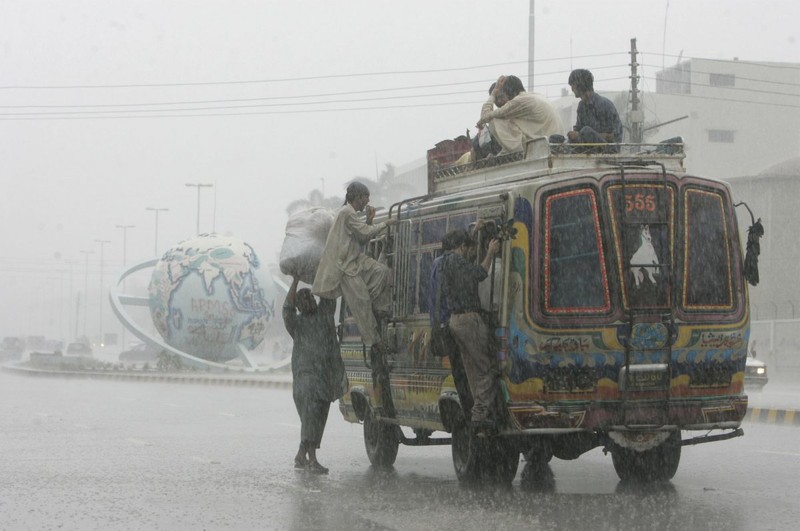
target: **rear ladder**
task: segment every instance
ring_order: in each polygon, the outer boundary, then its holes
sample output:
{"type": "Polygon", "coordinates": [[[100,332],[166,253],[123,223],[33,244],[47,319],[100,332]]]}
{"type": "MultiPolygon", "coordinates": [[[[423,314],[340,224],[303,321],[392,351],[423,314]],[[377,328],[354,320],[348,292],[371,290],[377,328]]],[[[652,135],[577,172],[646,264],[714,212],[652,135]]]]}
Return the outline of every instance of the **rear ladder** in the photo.
{"type": "Polygon", "coordinates": [[[636,234],[641,234],[645,227],[662,228],[668,239],[664,256],[658,256],[658,263],[628,263],[623,269],[626,284],[628,333],[624,345],[624,377],[620,378],[624,425],[631,429],[655,429],[668,424],[671,372],[672,345],[675,332],[673,304],[674,269],[672,261],[674,236],[670,218],[675,215],[671,210],[669,187],[665,165],[655,161],[635,161],[636,166],[660,166],[661,174],[658,184],[661,191],[661,200],[655,204],[661,208],[656,210],[657,219],[635,220],[626,207],[627,189],[642,183],[629,183],[626,177],[626,164],[619,165],[622,188],[621,215],[622,255],[625,260],[633,259],[628,250],[628,235],[632,230],[636,234]],[[632,292],[634,283],[632,279],[639,272],[644,276],[648,270],[658,270],[660,293],[663,304],[645,304],[641,301],[633,302],[632,292]],[[635,336],[637,325],[654,322],[662,324],[666,330],[666,337],[663,345],[637,344],[635,336]],[[631,395],[643,391],[658,392],[655,409],[658,415],[649,422],[643,422],[638,414],[643,403],[632,401],[631,395]],[[659,364],[633,364],[634,352],[643,354],[646,359],[648,353],[657,352],[661,353],[659,364]],[[651,384],[649,389],[643,381],[651,384]]]}

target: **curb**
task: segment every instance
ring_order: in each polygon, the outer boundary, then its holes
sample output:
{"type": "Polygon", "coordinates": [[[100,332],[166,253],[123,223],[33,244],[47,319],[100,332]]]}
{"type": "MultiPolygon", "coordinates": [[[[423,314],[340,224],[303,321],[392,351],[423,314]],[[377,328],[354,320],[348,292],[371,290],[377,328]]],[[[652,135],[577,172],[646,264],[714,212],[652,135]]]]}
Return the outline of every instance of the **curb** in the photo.
{"type": "Polygon", "coordinates": [[[110,380],[196,384],[247,387],[256,387],[280,389],[292,389],[292,381],[261,378],[257,376],[244,377],[228,376],[202,375],[146,374],[142,374],[133,372],[73,371],[46,370],[30,368],[9,366],[1,366],[2,371],[33,377],[55,377],[85,379],[99,379],[110,380]]]}
{"type": "Polygon", "coordinates": [[[794,426],[800,426],[800,411],[792,409],[768,408],[748,408],[744,421],[749,422],[783,425],[794,426]]]}
{"type": "MultiPolygon", "coordinates": [[[[281,389],[292,389],[292,381],[263,378],[256,376],[243,377],[210,375],[143,374],[132,372],[72,371],[57,371],[5,365],[0,367],[3,371],[35,377],[54,377],[154,382],[194,384],[281,389]]],[[[749,422],[800,427],[800,410],[776,408],[748,408],[743,422],[749,422]]]]}

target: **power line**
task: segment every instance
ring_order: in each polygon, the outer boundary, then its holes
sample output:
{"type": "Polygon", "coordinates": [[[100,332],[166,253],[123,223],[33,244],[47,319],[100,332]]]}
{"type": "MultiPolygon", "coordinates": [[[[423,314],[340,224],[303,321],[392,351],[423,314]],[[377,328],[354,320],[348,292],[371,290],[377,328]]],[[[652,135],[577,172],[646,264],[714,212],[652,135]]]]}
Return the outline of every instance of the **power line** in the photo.
{"type": "MultiPolygon", "coordinates": [[[[39,90],[60,89],[97,89],[120,88],[142,88],[165,87],[230,85],[278,83],[345,78],[393,75],[410,75],[419,74],[442,73],[490,68],[512,65],[528,65],[528,60],[471,66],[433,69],[390,71],[343,74],[332,74],[328,75],[252,80],[240,80],[193,82],[159,83],[102,84],[94,85],[22,85],[0,86],[0,90],[22,90],[35,89],[39,90]]],[[[591,54],[582,56],[561,58],[541,59],[536,62],[567,60],[572,59],[584,59],[620,55],[628,52],[615,52],[613,53],[591,54]]]]}
{"type": "MultiPolygon", "coordinates": [[[[447,96],[455,96],[471,94],[475,94],[475,90],[465,91],[428,94],[421,94],[352,99],[303,102],[263,103],[248,105],[217,106],[179,109],[136,109],[114,110],[79,111],[34,112],[0,113],[0,116],[40,116],[83,115],[90,115],[114,113],[118,114],[137,113],[157,113],[181,111],[195,111],[241,109],[268,107],[288,107],[318,105],[325,105],[345,103],[361,103],[377,101],[398,100],[447,96]]],[[[619,80],[627,78],[613,78],[610,80],[619,80]]]]}
{"type": "MultiPolygon", "coordinates": [[[[46,105],[27,104],[23,105],[0,105],[0,109],[14,109],[37,108],[43,109],[78,108],[117,108],[149,106],[188,105],[224,103],[237,103],[263,101],[285,100],[324,97],[357,95],[400,91],[483,84],[493,81],[485,78],[479,80],[399,87],[393,87],[362,90],[302,95],[278,96],[251,98],[220,99],[204,100],[188,100],[165,102],[102,104],[80,104],[46,105]]],[[[446,96],[464,94],[474,94],[475,90],[467,91],[404,96],[400,95],[392,98],[407,98],[429,96],[446,96]]],[[[560,70],[540,73],[541,76],[566,75],[569,71],[560,70]]],[[[596,67],[592,70],[598,71],[611,68],[628,68],[623,64],[596,67]]],[[[566,81],[546,84],[539,84],[540,87],[549,87],[566,85],[566,81]]],[[[378,98],[349,100],[357,102],[374,100],[378,98]]],[[[627,78],[611,78],[598,80],[600,82],[627,78]]],[[[307,103],[290,103],[286,105],[298,105],[307,103]]]]}

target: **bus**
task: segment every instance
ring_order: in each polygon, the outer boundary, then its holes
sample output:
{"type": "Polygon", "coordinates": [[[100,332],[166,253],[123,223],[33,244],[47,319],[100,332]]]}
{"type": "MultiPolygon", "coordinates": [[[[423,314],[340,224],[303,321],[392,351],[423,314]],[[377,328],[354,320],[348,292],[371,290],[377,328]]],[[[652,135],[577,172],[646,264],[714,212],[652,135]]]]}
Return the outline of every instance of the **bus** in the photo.
{"type": "Polygon", "coordinates": [[[373,466],[392,466],[400,446],[451,445],[455,474],[461,482],[514,480],[522,453],[529,464],[546,464],[552,457],[571,460],[598,446],[609,453],[618,478],[650,481],[671,479],[678,469],[682,447],[740,437],[748,400],[743,387],[749,330],[748,290],[734,204],[727,183],[691,174],[684,169],[683,141],[679,138],[656,144],[620,144],[617,153],[575,153],[544,138],[530,141],[523,151],[457,167],[451,164],[469,146],[459,139],[444,141],[428,152],[428,194],[394,203],[386,214],[399,220],[387,235],[370,243],[368,250],[392,268],[393,312],[382,328],[392,353],[387,363],[394,414],[390,416],[378,408],[368,354],[352,318],[340,312],[340,339],[349,387],[339,406],[345,420],[363,425],[366,453],[373,466]],[[501,424],[489,435],[470,430],[468,388],[456,381],[449,356],[433,357],[430,346],[429,296],[431,267],[447,231],[472,227],[481,219],[477,261],[481,261],[491,238],[500,237],[503,245],[480,289],[484,316],[494,333],[492,342],[500,372],[501,424]]]}

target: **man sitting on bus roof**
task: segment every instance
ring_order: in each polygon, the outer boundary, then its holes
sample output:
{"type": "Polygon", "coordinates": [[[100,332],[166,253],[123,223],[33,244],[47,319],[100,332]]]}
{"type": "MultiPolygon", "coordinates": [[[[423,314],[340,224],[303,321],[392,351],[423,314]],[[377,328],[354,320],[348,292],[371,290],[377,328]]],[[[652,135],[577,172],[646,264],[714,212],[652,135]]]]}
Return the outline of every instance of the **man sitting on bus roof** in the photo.
{"type": "Polygon", "coordinates": [[[492,135],[502,146],[501,154],[523,151],[528,140],[544,136],[545,137],[562,132],[562,125],[554,106],[541,95],[525,91],[524,85],[518,77],[512,75],[499,77],[490,94],[489,98],[483,105],[480,119],[476,125],[479,129],[488,123],[492,135]]]}
{"type": "Polygon", "coordinates": [[[497,378],[499,374],[499,369],[494,352],[490,350],[489,331],[480,313],[481,307],[478,286],[481,281],[487,278],[489,270],[495,255],[500,251],[500,239],[494,239],[489,243],[486,255],[479,266],[467,260],[475,243],[465,229],[449,233],[447,237],[453,246],[453,252],[445,255],[441,265],[442,289],[451,313],[449,321],[450,330],[461,354],[474,402],[471,417],[473,427],[479,429],[496,427],[492,412],[498,396],[497,378]]]}
{"type": "MultiPolygon", "coordinates": [[[[610,100],[594,92],[593,87],[593,74],[587,69],[576,69],[571,72],[568,82],[576,98],[580,99],[577,110],[577,121],[572,131],[568,132],[567,136],[571,143],[597,144],[618,143],[622,142],[623,129],[617,109],[610,100]]],[[[608,152],[618,152],[618,147],[606,146],[604,150],[608,152]]]]}

